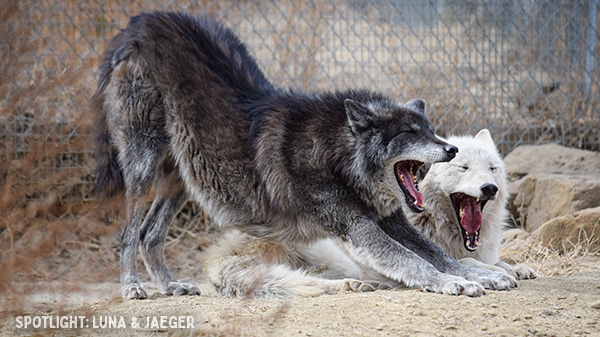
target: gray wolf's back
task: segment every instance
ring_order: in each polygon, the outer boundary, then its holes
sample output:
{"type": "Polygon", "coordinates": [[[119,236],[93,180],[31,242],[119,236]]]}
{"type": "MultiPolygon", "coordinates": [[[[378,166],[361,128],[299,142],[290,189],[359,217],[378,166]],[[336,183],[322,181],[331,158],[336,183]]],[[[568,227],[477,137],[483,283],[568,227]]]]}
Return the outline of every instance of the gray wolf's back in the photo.
{"type": "MultiPolygon", "coordinates": [[[[274,92],[274,88],[264,76],[247,50],[231,30],[208,18],[191,16],[183,13],[168,13],[158,12],[145,14],[132,18],[128,26],[112,40],[104,53],[97,93],[92,100],[96,117],[95,129],[97,160],[97,190],[109,197],[123,190],[123,178],[117,162],[117,154],[110,144],[111,140],[106,119],[110,109],[105,106],[112,97],[107,97],[107,87],[111,78],[116,76],[141,77],[127,80],[131,86],[136,79],[149,91],[156,89],[154,93],[140,99],[156,98],[152,103],[158,105],[169,105],[169,109],[175,108],[185,124],[206,127],[209,120],[219,118],[215,123],[230,124],[232,129],[240,130],[247,118],[241,113],[245,105],[274,92]],[[118,68],[133,74],[114,74],[118,68]],[[120,67],[126,60],[130,64],[127,69],[120,67]]],[[[165,128],[165,116],[154,116],[162,122],[155,124],[156,128],[165,128]]],[[[157,109],[157,114],[166,114],[164,107],[157,109]]]]}

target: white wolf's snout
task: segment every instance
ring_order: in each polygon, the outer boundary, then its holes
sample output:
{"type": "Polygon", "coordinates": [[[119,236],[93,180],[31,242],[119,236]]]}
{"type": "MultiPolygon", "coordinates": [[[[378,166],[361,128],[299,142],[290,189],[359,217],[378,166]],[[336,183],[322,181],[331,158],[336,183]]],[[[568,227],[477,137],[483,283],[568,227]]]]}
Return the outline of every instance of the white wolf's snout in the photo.
{"type": "Polygon", "coordinates": [[[493,200],[497,197],[498,188],[495,184],[491,183],[486,183],[482,185],[481,185],[480,189],[481,193],[481,199],[486,200],[493,200]]]}

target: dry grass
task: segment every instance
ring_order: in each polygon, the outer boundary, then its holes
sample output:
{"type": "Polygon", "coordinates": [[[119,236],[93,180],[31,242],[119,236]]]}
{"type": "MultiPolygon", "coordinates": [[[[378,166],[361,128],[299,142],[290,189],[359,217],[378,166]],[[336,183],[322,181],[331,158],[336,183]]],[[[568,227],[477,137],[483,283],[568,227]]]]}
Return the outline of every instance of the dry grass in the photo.
{"type": "Polygon", "coordinates": [[[577,242],[571,242],[570,246],[559,249],[554,249],[543,245],[540,238],[535,233],[531,234],[519,229],[506,232],[502,248],[501,257],[504,261],[514,264],[523,263],[530,265],[541,276],[550,276],[569,275],[575,272],[597,268],[600,261],[600,250],[597,249],[598,238],[591,233],[582,232],[577,242]]]}

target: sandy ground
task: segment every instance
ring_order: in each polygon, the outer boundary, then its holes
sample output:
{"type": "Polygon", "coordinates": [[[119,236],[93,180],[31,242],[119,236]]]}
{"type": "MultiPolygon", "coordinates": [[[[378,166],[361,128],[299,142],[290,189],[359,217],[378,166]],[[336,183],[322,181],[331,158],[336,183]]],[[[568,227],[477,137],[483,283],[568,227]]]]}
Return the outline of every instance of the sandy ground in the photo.
{"type": "MultiPolygon", "coordinates": [[[[206,282],[200,283],[202,296],[166,297],[156,293],[146,300],[124,300],[120,298],[118,284],[107,283],[94,285],[85,290],[78,285],[65,292],[65,285],[47,283],[37,288],[26,307],[31,308],[16,316],[3,318],[0,328],[0,336],[48,335],[53,336],[93,335],[102,336],[372,336],[600,336],[600,265],[596,259],[568,276],[553,276],[521,281],[518,288],[507,291],[488,291],[486,296],[476,298],[451,296],[427,293],[412,289],[400,289],[361,293],[343,293],[316,297],[279,300],[266,299],[250,300],[218,297],[206,282]],[[76,317],[78,329],[56,327],[63,316],[76,317]],[[27,316],[41,324],[44,316],[49,316],[46,328],[23,328],[27,316]],[[111,321],[116,328],[106,327],[111,321]]],[[[150,293],[154,292],[151,284],[145,284],[150,293]]]]}

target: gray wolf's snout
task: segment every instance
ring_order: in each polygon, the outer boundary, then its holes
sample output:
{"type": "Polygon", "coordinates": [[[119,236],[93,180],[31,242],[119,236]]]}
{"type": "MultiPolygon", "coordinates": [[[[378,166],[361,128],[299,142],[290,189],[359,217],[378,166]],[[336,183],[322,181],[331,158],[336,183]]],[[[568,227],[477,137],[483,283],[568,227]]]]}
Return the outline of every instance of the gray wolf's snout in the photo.
{"type": "Polygon", "coordinates": [[[449,159],[450,160],[454,158],[458,152],[458,148],[456,146],[449,144],[447,144],[444,148],[445,151],[449,159]]]}
{"type": "Polygon", "coordinates": [[[483,195],[487,200],[495,198],[496,194],[498,191],[498,187],[495,185],[491,183],[486,183],[481,186],[480,189],[483,195]]]}

